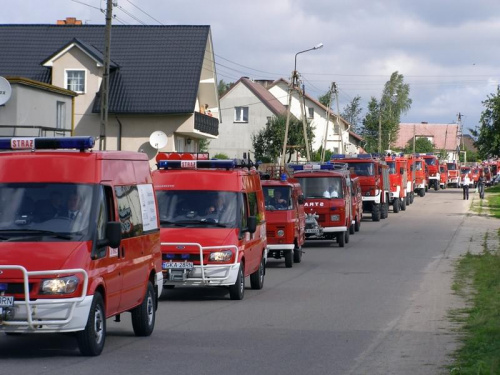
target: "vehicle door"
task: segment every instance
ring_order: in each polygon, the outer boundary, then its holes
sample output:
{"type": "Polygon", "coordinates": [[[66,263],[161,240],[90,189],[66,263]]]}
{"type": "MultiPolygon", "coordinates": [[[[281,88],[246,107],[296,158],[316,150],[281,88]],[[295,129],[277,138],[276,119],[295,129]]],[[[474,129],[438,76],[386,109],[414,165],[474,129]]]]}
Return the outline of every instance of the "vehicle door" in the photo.
{"type": "Polygon", "coordinates": [[[242,231],[240,234],[240,242],[241,242],[245,252],[245,273],[250,274],[256,271],[259,266],[262,252],[261,243],[262,230],[263,225],[259,223],[259,216],[257,200],[257,195],[255,191],[241,194],[241,211],[240,209],[241,217],[241,227],[242,231]],[[257,229],[255,233],[250,233],[246,230],[248,226],[248,216],[254,216],[258,218],[257,229]]]}

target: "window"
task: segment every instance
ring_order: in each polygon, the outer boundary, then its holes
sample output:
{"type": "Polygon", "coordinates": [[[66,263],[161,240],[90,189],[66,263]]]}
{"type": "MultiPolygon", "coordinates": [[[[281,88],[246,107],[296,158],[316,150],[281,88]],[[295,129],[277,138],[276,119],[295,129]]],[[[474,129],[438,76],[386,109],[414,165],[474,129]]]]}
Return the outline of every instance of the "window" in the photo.
{"type": "Polygon", "coordinates": [[[313,119],[314,117],[314,108],[310,107],[306,109],[308,110],[308,118],[313,119]]]}
{"type": "Polygon", "coordinates": [[[143,234],[143,225],[141,205],[139,194],[137,186],[128,185],[130,186],[118,186],[114,188],[117,200],[118,206],[119,219],[121,223],[122,231],[122,238],[126,238],[139,236],[143,234]]]}
{"type": "Polygon", "coordinates": [[[248,122],[248,107],[235,107],[235,122],[248,122]]]}
{"type": "Polygon", "coordinates": [[[65,124],[66,113],[65,102],[57,101],[56,106],[56,128],[59,129],[63,129],[65,124]]]}
{"type": "Polygon", "coordinates": [[[84,93],[85,91],[85,70],[66,70],[66,89],[74,91],[80,93],[84,93]]]}

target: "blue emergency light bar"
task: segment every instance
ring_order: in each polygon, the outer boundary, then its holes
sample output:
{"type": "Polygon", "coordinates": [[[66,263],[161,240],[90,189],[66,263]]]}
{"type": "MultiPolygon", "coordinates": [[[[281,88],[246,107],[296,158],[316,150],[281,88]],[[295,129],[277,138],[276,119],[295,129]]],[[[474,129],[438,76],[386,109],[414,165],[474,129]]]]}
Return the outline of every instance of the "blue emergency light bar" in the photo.
{"type": "Polygon", "coordinates": [[[75,149],[84,150],[93,148],[95,144],[94,138],[89,136],[90,137],[56,137],[52,138],[38,137],[18,137],[0,138],[0,150],[26,150],[49,149],[75,149]]]}
{"type": "Polygon", "coordinates": [[[344,154],[332,154],[330,157],[330,159],[342,159],[346,158],[346,155],[344,154]]]}
{"type": "Polygon", "coordinates": [[[325,163],[327,164],[289,164],[289,167],[294,171],[300,171],[305,170],[303,171],[310,170],[308,171],[323,170],[334,170],[334,165],[329,163],[325,163]]]}
{"type": "Polygon", "coordinates": [[[235,160],[160,160],[158,163],[158,169],[231,169],[236,168],[237,164],[235,160]]]}

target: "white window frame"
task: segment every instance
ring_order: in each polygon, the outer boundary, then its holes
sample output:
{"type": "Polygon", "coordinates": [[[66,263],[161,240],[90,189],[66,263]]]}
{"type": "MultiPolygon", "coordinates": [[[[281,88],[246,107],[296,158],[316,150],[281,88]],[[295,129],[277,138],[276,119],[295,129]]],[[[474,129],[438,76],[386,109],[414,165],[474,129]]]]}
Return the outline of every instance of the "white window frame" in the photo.
{"type": "Polygon", "coordinates": [[[308,107],[307,110],[308,111],[307,115],[309,119],[313,119],[314,117],[314,108],[312,107],[308,107]]]}
{"type": "Polygon", "coordinates": [[[248,123],[249,115],[249,107],[247,106],[235,106],[234,117],[234,122],[239,123],[248,123]],[[246,121],[245,118],[245,111],[246,113],[246,121]]]}
{"type": "Polygon", "coordinates": [[[64,76],[65,87],[66,89],[74,91],[78,93],[82,94],[86,93],[87,85],[87,70],[85,69],[65,69],[64,72],[65,78],[64,76]],[[70,87],[68,80],[68,72],[83,72],[83,91],[73,90],[70,87]]]}
{"type": "Polygon", "coordinates": [[[57,101],[56,104],[56,128],[59,129],[63,129],[65,128],[66,116],[66,102],[62,101],[57,101]]]}

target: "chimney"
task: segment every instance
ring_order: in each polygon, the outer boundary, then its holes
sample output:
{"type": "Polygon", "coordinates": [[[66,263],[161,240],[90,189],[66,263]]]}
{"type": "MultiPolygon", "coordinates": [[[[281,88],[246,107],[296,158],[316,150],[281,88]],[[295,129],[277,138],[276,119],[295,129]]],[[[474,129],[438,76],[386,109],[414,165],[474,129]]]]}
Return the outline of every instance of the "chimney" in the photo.
{"type": "Polygon", "coordinates": [[[426,121],[422,121],[421,124],[428,124],[428,122],[426,121]]]}
{"type": "Polygon", "coordinates": [[[64,20],[57,20],[57,25],[82,25],[82,21],[80,20],[78,20],[74,17],[68,17],[64,20]]]}

